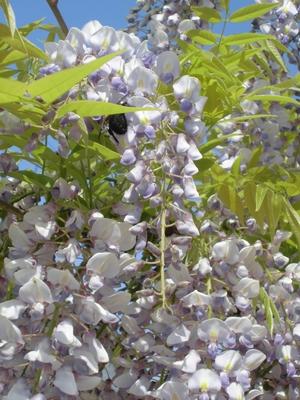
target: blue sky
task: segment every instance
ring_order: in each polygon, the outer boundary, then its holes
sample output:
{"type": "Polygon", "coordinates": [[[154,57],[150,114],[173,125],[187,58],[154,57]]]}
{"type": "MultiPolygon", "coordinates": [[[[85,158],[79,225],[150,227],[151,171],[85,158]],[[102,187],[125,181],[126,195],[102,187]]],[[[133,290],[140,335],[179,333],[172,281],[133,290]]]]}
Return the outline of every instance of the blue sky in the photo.
{"type": "MultiPolygon", "coordinates": [[[[81,28],[87,22],[93,19],[98,19],[104,25],[112,26],[118,29],[123,28],[127,25],[126,17],[130,8],[136,4],[136,0],[86,0],[82,1],[78,0],[59,0],[59,7],[69,28],[75,26],[81,28]]],[[[51,12],[46,0],[10,0],[15,12],[18,27],[41,18],[45,16],[45,23],[49,23],[56,24],[56,21],[51,12]]],[[[226,30],[226,34],[230,34],[249,31],[250,24],[243,23],[241,24],[229,24],[226,30]]],[[[231,0],[232,10],[252,4],[254,4],[254,0],[231,0]]],[[[38,45],[42,47],[43,32],[39,31],[30,38],[38,45]]]]}

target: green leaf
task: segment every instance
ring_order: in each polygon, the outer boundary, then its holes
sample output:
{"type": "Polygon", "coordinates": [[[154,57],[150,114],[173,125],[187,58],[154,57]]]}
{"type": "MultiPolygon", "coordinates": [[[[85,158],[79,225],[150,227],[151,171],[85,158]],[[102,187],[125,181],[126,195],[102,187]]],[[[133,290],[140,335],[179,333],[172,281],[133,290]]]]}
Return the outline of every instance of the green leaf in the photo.
{"type": "Polygon", "coordinates": [[[40,124],[42,119],[45,114],[43,110],[31,103],[24,104],[20,103],[20,98],[16,98],[15,102],[1,103],[1,107],[5,109],[24,121],[25,122],[40,124]]]}
{"type": "Polygon", "coordinates": [[[44,161],[51,162],[54,166],[58,166],[61,160],[60,156],[59,156],[52,150],[48,147],[41,145],[32,151],[32,156],[33,155],[44,161]]]}
{"type": "Polygon", "coordinates": [[[221,0],[221,3],[222,5],[225,9],[227,13],[229,12],[230,0],[221,0]]]}
{"type": "Polygon", "coordinates": [[[21,27],[18,29],[20,33],[24,36],[26,36],[30,34],[31,32],[40,28],[42,28],[41,24],[45,19],[46,18],[42,18],[38,20],[36,20],[34,21],[21,27]]]}
{"type": "Polygon", "coordinates": [[[268,50],[269,50],[273,57],[281,67],[284,70],[282,71],[288,72],[288,71],[284,62],[278,50],[272,41],[268,40],[266,42],[266,46],[268,50]]]}
{"type": "Polygon", "coordinates": [[[238,216],[241,223],[243,224],[244,222],[244,207],[235,187],[234,186],[227,183],[226,184],[222,184],[218,191],[218,195],[220,199],[224,202],[224,204],[238,216]]]}
{"type": "Polygon", "coordinates": [[[255,210],[256,212],[260,210],[267,194],[269,190],[269,188],[263,185],[257,185],[256,190],[256,206],[255,210]]]}
{"type": "Polygon", "coordinates": [[[252,180],[251,182],[247,182],[244,187],[244,201],[252,217],[253,216],[255,215],[256,201],[256,195],[255,197],[256,191],[256,186],[254,182],[252,180]]]}
{"type": "Polygon", "coordinates": [[[206,7],[191,7],[193,12],[199,17],[204,20],[209,22],[216,23],[222,21],[222,18],[218,11],[212,8],[206,7]]]}
{"type": "Polygon", "coordinates": [[[36,173],[32,171],[28,170],[24,170],[22,171],[14,172],[10,172],[9,175],[15,177],[19,179],[33,185],[33,186],[37,186],[44,190],[47,188],[45,187],[51,187],[53,184],[53,179],[40,173],[36,173]]]}
{"type": "Polygon", "coordinates": [[[275,90],[280,90],[278,91],[290,89],[291,90],[300,90],[300,88],[294,87],[292,86],[300,86],[300,74],[298,74],[293,77],[294,78],[287,79],[279,83],[271,85],[264,86],[259,88],[252,92],[254,95],[254,93],[258,93],[261,91],[265,92],[266,90],[270,89],[274,91],[275,90]]]}
{"type": "Polygon", "coordinates": [[[203,45],[212,45],[216,44],[217,39],[220,35],[215,34],[210,31],[204,30],[195,29],[187,32],[187,36],[197,43],[199,43],[203,45]]]}
{"type": "Polygon", "coordinates": [[[249,169],[255,167],[257,167],[259,161],[263,151],[262,146],[259,146],[253,151],[250,159],[248,163],[248,167],[249,169]]]}
{"type": "Polygon", "coordinates": [[[4,104],[21,101],[20,100],[26,86],[24,83],[11,79],[0,78],[0,104],[4,104]]]}
{"type": "Polygon", "coordinates": [[[264,307],[265,316],[267,324],[267,326],[271,336],[272,338],[274,331],[274,322],[272,309],[271,300],[268,294],[264,288],[262,286],[260,289],[259,296],[262,303],[264,307]]]}
{"type": "Polygon", "coordinates": [[[276,306],[271,298],[269,296],[269,302],[271,310],[273,315],[274,320],[278,325],[280,322],[280,315],[278,311],[276,306]]]}
{"type": "Polygon", "coordinates": [[[268,40],[276,40],[270,35],[255,33],[242,33],[240,34],[230,35],[222,38],[222,45],[230,46],[235,45],[239,45],[239,46],[256,42],[268,40]]]}
{"type": "Polygon", "coordinates": [[[258,119],[262,118],[266,118],[270,119],[274,118],[278,118],[278,116],[270,114],[257,114],[253,115],[245,115],[238,117],[233,117],[224,119],[224,121],[243,122],[245,121],[258,119]]]}
{"type": "Polygon", "coordinates": [[[300,106],[300,102],[291,97],[287,96],[277,95],[250,95],[246,97],[248,98],[246,99],[254,101],[271,102],[277,102],[283,104],[294,104],[298,106],[300,106]]]}
{"type": "Polygon", "coordinates": [[[9,2],[8,0],[0,0],[0,5],[2,8],[6,18],[11,34],[12,38],[14,36],[16,28],[16,24],[15,15],[10,3],[9,2]]]}
{"type": "Polygon", "coordinates": [[[88,149],[92,150],[102,158],[106,160],[119,160],[120,158],[120,154],[96,142],[89,141],[87,147],[89,148],[88,149]]]}
{"type": "Polygon", "coordinates": [[[25,54],[17,50],[9,50],[8,49],[0,51],[0,65],[3,66],[13,64],[25,58],[26,57],[25,54]]]}
{"type": "Polygon", "coordinates": [[[267,194],[265,205],[264,209],[266,210],[266,217],[270,232],[271,239],[274,236],[278,223],[281,214],[282,206],[282,196],[269,190],[267,194]]]}
{"type": "Polygon", "coordinates": [[[239,155],[234,162],[231,168],[231,172],[234,177],[235,175],[236,179],[240,174],[241,157],[239,155]]]}
{"type": "Polygon", "coordinates": [[[200,172],[196,175],[196,179],[198,174],[201,175],[201,173],[202,173],[207,170],[211,168],[215,163],[215,158],[209,157],[203,157],[202,159],[195,161],[195,163],[200,172]]]}
{"type": "Polygon", "coordinates": [[[204,154],[211,150],[217,146],[225,142],[231,138],[235,137],[239,134],[234,133],[233,134],[225,135],[223,135],[215,139],[210,140],[206,143],[202,145],[201,145],[199,149],[202,154],[204,154]]]}
{"type": "Polygon", "coordinates": [[[86,77],[94,71],[98,69],[104,64],[123,52],[119,51],[105,56],[88,63],[71,68],[60,71],[37,80],[33,82],[27,86],[27,91],[31,96],[36,97],[42,97],[47,104],[51,103],[56,100],[69,90],[86,77]]]}
{"type": "Polygon", "coordinates": [[[242,22],[255,19],[256,18],[261,16],[278,6],[278,3],[274,3],[272,4],[259,4],[247,6],[239,9],[232,14],[229,19],[230,22],[242,22]]]}
{"type": "Polygon", "coordinates": [[[9,29],[6,25],[0,24],[0,36],[3,41],[14,49],[19,51],[25,54],[26,56],[31,57],[39,58],[48,62],[48,58],[46,54],[27,39],[24,37],[16,30],[16,33],[14,37],[11,37],[9,29]]]}
{"type": "Polygon", "coordinates": [[[300,217],[296,210],[295,210],[291,204],[288,199],[283,199],[283,202],[285,206],[286,214],[289,223],[298,243],[299,248],[300,246],[300,217]]]}
{"type": "Polygon", "coordinates": [[[82,117],[95,116],[102,115],[104,116],[109,115],[120,114],[139,111],[152,111],[157,109],[152,108],[134,107],[130,107],[112,103],[96,101],[82,100],[77,101],[73,101],[65,104],[60,107],[57,112],[57,118],[60,118],[68,112],[73,112],[77,114],[82,117]]]}

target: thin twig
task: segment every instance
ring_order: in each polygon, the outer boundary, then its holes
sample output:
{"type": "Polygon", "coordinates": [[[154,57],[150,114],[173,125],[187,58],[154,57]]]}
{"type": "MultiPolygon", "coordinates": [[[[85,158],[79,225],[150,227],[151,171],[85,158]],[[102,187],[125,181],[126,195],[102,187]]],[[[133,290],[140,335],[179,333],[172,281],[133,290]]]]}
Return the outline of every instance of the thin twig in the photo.
{"type": "Polygon", "coordinates": [[[10,204],[5,202],[2,200],[0,200],[0,208],[4,209],[5,211],[13,213],[19,216],[23,216],[25,214],[22,211],[10,204]]]}
{"type": "Polygon", "coordinates": [[[69,30],[59,9],[58,8],[58,0],[47,0],[47,2],[57,21],[64,35],[67,36],[69,30]]]}

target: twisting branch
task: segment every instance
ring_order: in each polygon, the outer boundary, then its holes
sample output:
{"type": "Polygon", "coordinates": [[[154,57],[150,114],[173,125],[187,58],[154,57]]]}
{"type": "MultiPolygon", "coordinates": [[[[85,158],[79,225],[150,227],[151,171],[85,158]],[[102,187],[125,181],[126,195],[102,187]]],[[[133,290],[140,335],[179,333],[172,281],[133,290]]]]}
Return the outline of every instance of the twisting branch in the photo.
{"type": "Polygon", "coordinates": [[[67,36],[68,32],[68,28],[60,11],[58,8],[58,0],[47,0],[47,2],[53,13],[64,35],[67,36]]]}

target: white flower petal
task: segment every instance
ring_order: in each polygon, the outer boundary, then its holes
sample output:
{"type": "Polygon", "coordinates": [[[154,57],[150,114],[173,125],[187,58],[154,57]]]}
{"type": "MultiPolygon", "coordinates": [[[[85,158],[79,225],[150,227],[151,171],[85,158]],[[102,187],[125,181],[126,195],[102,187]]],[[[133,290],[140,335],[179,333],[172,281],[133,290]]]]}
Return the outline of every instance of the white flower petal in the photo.
{"type": "Polygon", "coordinates": [[[31,393],[29,388],[26,383],[25,379],[21,378],[14,383],[14,384],[9,391],[7,395],[2,398],[4,400],[30,400],[31,398],[31,393]]]}
{"type": "Polygon", "coordinates": [[[264,361],[266,359],[266,355],[262,352],[260,350],[252,349],[250,350],[248,350],[243,359],[243,363],[245,367],[246,368],[250,371],[252,371],[259,367],[264,361]]]}
{"type": "Polygon", "coordinates": [[[196,371],[198,363],[201,361],[201,358],[198,352],[197,351],[192,349],[185,357],[183,361],[183,364],[181,368],[182,371],[188,373],[193,373],[196,371]]]}
{"type": "Polygon", "coordinates": [[[57,285],[72,291],[79,291],[80,287],[80,285],[73,275],[69,270],[59,270],[55,268],[48,268],[47,271],[47,280],[53,285],[57,286],[57,285]]]}
{"type": "Polygon", "coordinates": [[[260,287],[259,281],[254,279],[245,277],[240,280],[237,285],[235,285],[234,289],[238,294],[247,298],[250,299],[257,297],[259,295],[259,291],[260,287]]]}
{"type": "Polygon", "coordinates": [[[70,367],[63,367],[56,371],[56,373],[54,383],[53,383],[55,387],[56,387],[62,392],[67,394],[71,396],[77,396],[78,392],[76,382],[74,376],[70,367]]]}
{"type": "Polygon", "coordinates": [[[87,270],[92,271],[103,277],[108,278],[112,278],[116,276],[120,271],[120,265],[118,260],[115,254],[107,252],[97,253],[92,256],[88,261],[86,265],[87,270]]]}
{"type": "Polygon", "coordinates": [[[33,277],[33,278],[21,287],[19,291],[19,295],[20,299],[27,303],[31,304],[40,303],[53,303],[53,300],[51,292],[49,288],[42,280],[37,277],[33,277]]]}
{"type": "Polygon", "coordinates": [[[76,381],[77,387],[79,391],[88,391],[94,389],[99,386],[102,381],[102,380],[100,377],[96,376],[89,376],[77,375],[76,377],[76,381]]]}
{"type": "Polygon", "coordinates": [[[59,342],[68,346],[72,346],[76,347],[81,345],[80,341],[74,336],[74,330],[72,322],[69,320],[64,320],[59,323],[55,329],[54,334],[55,339],[59,342]]]}
{"type": "Polygon", "coordinates": [[[238,351],[232,350],[227,350],[222,353],[216,357],[215,362],[217,369],[223,370],[224,371],[228,373],[229,372],[234,371],[240,368],[242,361],[242,357],[238,351]]]}
{"type": "Polygon", "coordinates": [[[229,395],[229,399],[232,400],[243,400],[245,399],[243,387],[238,383],[234,382],[232,382],[226,389],[227,394],[229,395]]]}
{"type": "Polygon", "coordinates": [[[239,260],[239,251],[237,246],[234,240],[224,240],[226,241],[219,242],[214,245],[212,250],[212,254],[213,258],[217,261],[221,261],[221,260],[231,265],[237,263],[239,260]]]}
{"type": "Polygon", "coordinates": [[[219,392],[221,389],[221,381],[219,375],[215,372],[211,370],[207,369],[201,369],[197,371],[189,378],[188,385],[189,389],[194,390],[199,390],[206,392],[212,391],[213,392],[219,392]]]}
{"type": "Polygon", "coordinates": [[[23,312],[24,312],[27,307],[22,301],[13,299],[15,300],[9,300],[2,303],[0,303],[0,315],[12,320],[18,319],[23,312]]]}
{"type": "Polygon", "coordinates": [[[167,338],[167,344],[168,346],[172,346],[178,344],[186,342],[189,340],[191,333],[192,332],[188,329],[182,324],[183,325],[178,326],[167,338]]]}
{"type": "Polygon", "coordinates": [[[144,376],[143,376],[137,380],[127,391],[131,394],[138,397],[139,398],[146,396],[148,392],[151,382],[149,379],[144,376]]]}

